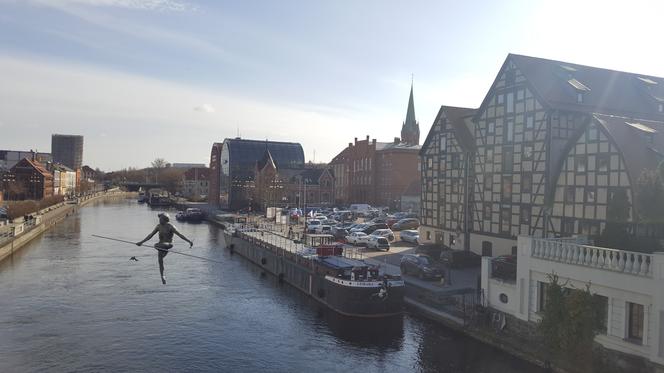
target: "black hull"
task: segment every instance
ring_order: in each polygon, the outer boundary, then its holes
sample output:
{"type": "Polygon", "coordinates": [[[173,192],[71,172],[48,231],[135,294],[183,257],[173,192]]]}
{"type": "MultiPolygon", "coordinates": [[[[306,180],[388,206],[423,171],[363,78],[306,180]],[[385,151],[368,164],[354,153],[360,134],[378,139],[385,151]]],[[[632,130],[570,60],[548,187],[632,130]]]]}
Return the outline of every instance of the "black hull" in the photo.
{"type": "Polygon", "coordinates": [[[241,237],[235,237],[224,230],[224,235],[227,247],[239,255],[244,257],[278,278],[302,291],[341,315],[353,317],[372,318],[387,317],[402,314],[405,289],[403,280],[389,280],[386,294],[381,292],[382,282],[364,283],[338,280],[315,272],[312,261],[291,253],[281,251],[273,246],[259,241],[251,242],[241,237]]]}

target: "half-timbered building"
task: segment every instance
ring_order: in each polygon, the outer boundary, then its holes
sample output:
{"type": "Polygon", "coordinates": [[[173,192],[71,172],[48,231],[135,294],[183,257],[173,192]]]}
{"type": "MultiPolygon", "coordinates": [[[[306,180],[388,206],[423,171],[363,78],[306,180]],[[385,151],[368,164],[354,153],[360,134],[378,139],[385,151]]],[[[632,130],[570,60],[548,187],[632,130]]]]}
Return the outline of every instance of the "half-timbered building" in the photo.
{"type": "Polygon", "coordinates": [[[421,230],[420,235],[423,241],[431,241],[440,242],[456,248],[463,248],[467,242],[466,233],[470,232],[472,221],[466,221],[466,217],[472,218],[471,214],[466,215],[465,210],[469,204],[470,193],[468,187],[473,179],[473,166],[474,142],[472,134],[473,124],[471,120],[475,110],[467,108],[442,106],[426,139],[420,152],[421,178],[422,187],[421,204],[421,230]]]}
{"type": "MultiPolygon", "coordinates": [[[[659,156],[655,148],[660,121],[664,120],[664,79],[550,60],[509,54],[478,110],[473,114],[471,131],[473,140],[472,192],[467,200],[469,208],[455,207],[447,198],[453,190],[454,176],[435,171],[454,153],[438,151],[439,162],[435,164],[433,147],[426,144],[422,154],[423,178],[436,173],[443,179],[423,181],[423,197],[422,214],[426,226],[446,227],[444,219],[457,211],[470,211],[470,216],[460,218],[473,223],[469,225],[470,248],[485,255],[500,255],[515,252],[517,235],[541,236],[562,236],[585,233],[594,234],[601,232],[607,217],[607,204],[616,193],[632,205],[635,181],[641,169],[655,164],[659,156]],[[628,147],[640,146],[645,153],[627,160],[628,147]],[[433,212],[435,202],[438,209],[437,217],[433,212]],[[424,159],[430,154],[433,160],[424,159]]],[[[426,230],[421,237],[426,240],[426,230]]]]}

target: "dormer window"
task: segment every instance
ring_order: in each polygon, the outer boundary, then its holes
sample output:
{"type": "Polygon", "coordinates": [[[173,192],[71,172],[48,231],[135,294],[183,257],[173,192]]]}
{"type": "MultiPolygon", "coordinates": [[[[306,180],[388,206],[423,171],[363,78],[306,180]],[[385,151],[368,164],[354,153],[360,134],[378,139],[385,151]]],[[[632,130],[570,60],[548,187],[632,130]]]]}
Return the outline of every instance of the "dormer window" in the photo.
{"type": "Polygon", "coordinates": [[[579,92],[577,92],[577,103],[583,103],[583,93],[579,92]]]}
{"type": "Polygon", "coordinates": [[[658,106],[658,112],[662,113],[663,111],[664,113],[664,103],[659,103],[658,106]]]}

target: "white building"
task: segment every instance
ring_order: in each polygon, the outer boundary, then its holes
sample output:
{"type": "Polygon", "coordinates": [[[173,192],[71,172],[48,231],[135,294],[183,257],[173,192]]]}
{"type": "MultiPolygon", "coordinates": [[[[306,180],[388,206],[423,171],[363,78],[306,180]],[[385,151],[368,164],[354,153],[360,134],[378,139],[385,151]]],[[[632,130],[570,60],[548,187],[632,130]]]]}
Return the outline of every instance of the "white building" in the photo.
{"type": "Polygon", "coordinates": [[[546,285],[550,282],[548,275],[555,273],[566,286],[583,290],[587,284],[591,284],[590,291],[604,298],[606,320],[605,329],[595,340],[606,348],[641,357],[659,364],[664,364],[664,252],[648,254],[583,245],[580,240],[572,238],[558,239],[546,239],[520,236],[518,240],[516,279],[503,280],[492,274],[491,257],[482,257],[482,288],[488,306],[526,321],[537,322],[546,300],[546,285]]]}

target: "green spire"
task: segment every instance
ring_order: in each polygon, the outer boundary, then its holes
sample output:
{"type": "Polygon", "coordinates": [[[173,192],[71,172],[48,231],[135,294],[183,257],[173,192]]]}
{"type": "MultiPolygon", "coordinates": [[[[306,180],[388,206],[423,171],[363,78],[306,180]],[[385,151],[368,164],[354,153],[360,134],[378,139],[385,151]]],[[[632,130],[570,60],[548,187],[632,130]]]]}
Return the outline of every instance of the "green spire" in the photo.
{"type": "Polygon", "coordinates": [[[411,87],[408,105],[406,118],[405,123],[405,127],[412,127],[416,126],[413,95],[413,85],[411,81],[411,87]]]}

